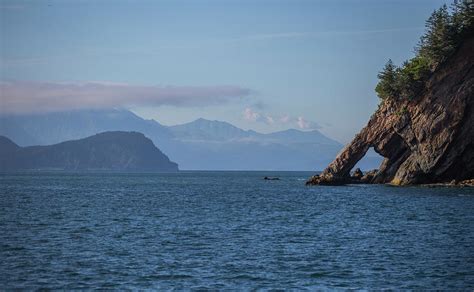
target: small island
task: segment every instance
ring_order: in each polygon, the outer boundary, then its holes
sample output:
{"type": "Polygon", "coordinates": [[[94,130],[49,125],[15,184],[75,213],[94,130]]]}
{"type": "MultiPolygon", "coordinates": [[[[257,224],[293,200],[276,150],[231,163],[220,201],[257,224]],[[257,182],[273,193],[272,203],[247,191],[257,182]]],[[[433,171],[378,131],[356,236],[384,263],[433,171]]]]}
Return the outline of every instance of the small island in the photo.
{"type": "Polygon", "coordinates": [[[136,132],[113,131],[101,133],[82,139],[46,146],[39,146],[21,147],[6,137],[0,135],[0,171],[27,171],[36,170],[81,171],[108,171],[131,172],[178,172],[178,165],[173,162],[154,145],[152,141],[140,133],[136,132]]]}

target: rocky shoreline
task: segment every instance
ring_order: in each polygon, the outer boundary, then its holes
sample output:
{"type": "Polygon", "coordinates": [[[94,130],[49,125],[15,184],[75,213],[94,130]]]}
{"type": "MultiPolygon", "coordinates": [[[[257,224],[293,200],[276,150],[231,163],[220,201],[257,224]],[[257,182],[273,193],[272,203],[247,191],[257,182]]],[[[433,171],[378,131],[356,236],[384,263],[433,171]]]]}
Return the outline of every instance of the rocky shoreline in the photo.
{"type": "Polygon", "coordinates": [[[450,182],[446,183],[424,184],[420,185],[426,187],[474,187],[474,179],[468,179],[470,180],[456,181],[454,180],[450,182]]]}
{"type": "MultiPolygon", "coordinates": [[[[368,171],[364,174],[358,167],[350,177],[340,177],[328,176],[324,174],[316,175],[312,176],[306,183],[306,185],[315,185],[338,186],[350,184],[374,184],[373,180],[379,170],[374,170],[368,171]]],[[[455,180],[452,180],[448,182],[436,183],[423,184],[419,184],[419,186],[426,187],[474,187],[474,179],[468,179],[459,181],[455,180]]]]}

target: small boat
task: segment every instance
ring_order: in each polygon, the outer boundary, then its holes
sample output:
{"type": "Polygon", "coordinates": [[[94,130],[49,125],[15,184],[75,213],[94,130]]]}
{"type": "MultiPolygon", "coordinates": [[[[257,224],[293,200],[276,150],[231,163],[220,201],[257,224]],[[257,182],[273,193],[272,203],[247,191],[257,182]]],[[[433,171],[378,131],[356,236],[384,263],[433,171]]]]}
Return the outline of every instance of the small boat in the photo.
{"type": "Polygon", "coordinates": [[[269,177],[265,176],[264,179],[265,180],[280,180],[280,178],[276,177],[269,177]]]}

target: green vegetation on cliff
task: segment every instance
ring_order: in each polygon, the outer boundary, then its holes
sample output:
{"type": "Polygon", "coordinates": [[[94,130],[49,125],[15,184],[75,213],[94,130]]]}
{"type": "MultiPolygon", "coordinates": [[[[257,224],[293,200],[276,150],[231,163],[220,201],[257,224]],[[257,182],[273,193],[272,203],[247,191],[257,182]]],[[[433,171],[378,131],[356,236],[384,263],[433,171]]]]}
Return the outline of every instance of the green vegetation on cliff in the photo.
{"type": "Polygon", "coordinates": [[[426,22],[426,30],[424,35],[420,39],[419,43],[415,49],[416,54],[414,58],[406,61],[399,67],[393,64],[392,60],[389,60],[383,69],[378,75],[379,81],[375,89],[378,96],[382,99],[413,99],[423,90],[428,79],[437,67],[453,54],[462,42],[465,37],[473,32],[474,16],[474,4],[470,4],[469,0],[455,0],[453,4],[449,8],[445,5],[434,11],[426,22]]]}

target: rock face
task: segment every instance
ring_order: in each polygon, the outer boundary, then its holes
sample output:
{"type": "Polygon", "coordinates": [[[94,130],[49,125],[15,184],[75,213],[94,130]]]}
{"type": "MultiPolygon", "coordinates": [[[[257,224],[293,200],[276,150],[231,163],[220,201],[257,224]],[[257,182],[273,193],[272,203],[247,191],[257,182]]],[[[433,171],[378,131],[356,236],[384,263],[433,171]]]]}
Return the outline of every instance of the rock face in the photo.
{"type": "Polygon", "coordinates": [[[318,176],[313,176],[306,184],[338,185],[351,182],[350,171],[366,153],[370,147],[385,158],[376,174],[372,178],[367,179],[367,183],[390,183],[396,185],[402,185],[449,182],[453,180],[460,181],[474,178],[474,36],[464,42],[454,55],[438,68],[431,77],[424,92],[413,100],[395,101],[385,100],[371,117],[368,123],[340,153],[332,163],[318,176]]]}
{"type": "Polygon", "coordinates": [[[48,146],[40,146],[20,147],[6,137],[0,136],[0,171],[47,170],[88,171],[115,171],[138,172],[174,172],[178,170],[177,164],[171,161],[147,138],[143,134],[136,132],[126,132],[116,131],[102,133],[83,139],[65,142],[48,146]]]}

